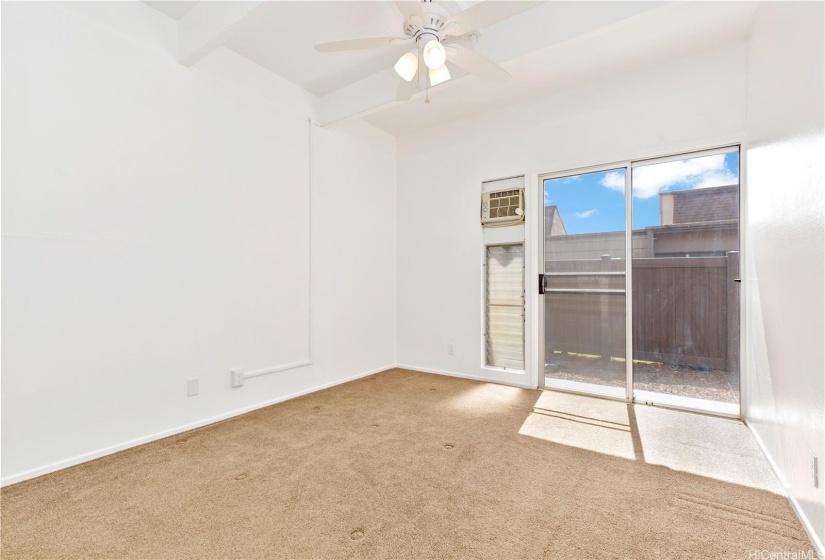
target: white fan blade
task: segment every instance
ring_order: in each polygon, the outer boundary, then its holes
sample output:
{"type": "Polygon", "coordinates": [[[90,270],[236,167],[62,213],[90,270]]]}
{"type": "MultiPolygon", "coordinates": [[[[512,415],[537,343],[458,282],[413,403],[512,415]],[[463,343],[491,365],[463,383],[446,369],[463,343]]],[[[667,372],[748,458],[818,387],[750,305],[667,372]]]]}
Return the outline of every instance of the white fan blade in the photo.
{"type": "Polygon", "coordinates": [[[426,15],[421,0],[400,0],[395,2],[396,5],[406,19],[416,16],[420,17],[422,24],[426,19],[426,15]]]}
{"type": "Polygon", "coordinates": [[[446,34],[456,36],[463,35],[474,31],[480,28],[487,27],[535,6],[543,2],[522,0],[514,1],[505,1],[485,0],[459,13],[447,20],[446,25],[446,34]]]}
{"type": "Polygon", "coordinates": [[[354,39],[325,43],[314,45],[317,52],[333,52],[359,50],[394,46],[409,42],[409,39],[402,37],[375,37],[371,38],[354,39]]]}
{"type": "Polygon", "coordinates": [[[417,71],[415,76],[410,82],[401,79],[397,90],[396,101],[409,101],[413,96],[416,93],[419,82],[419,72],[417,71]]]}
{"type": "Polygon", "coordinates": [[[499,84],[506,82],[512,76],[499,66],[486,58],[458,44],[451,44],[447,50],[447,59],[456,66],[468,72],[488,81],[499,84]]]}

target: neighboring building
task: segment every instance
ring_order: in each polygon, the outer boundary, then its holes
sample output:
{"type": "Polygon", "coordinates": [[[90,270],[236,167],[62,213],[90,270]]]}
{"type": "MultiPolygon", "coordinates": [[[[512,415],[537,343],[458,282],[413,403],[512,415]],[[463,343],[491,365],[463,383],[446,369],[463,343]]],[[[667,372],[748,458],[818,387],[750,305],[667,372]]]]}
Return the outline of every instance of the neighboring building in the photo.
{"type": "Polygon", "coordinates": [[[649,257],[723,256],[730,251],[738,251],[739,185],[729,185],[717,187],[696,189],[659,193],[660,221],[662,225],[645,228],[652,251],[649,257]]]}
{"type": "Polygon", "coordinates": [[[659,193],[660,222],[661,226],[679,224],[738,220],[738,184],[718,187],[667,192],[659,193]]]}
{"type": "Polygon", "coordinates": [[[556,205],[549,206],[545,206],[544,214],[545,226],[545,236],[560,236],[567,235],[566,229],[561,218],[560,214],[556,205]]]}
{"type": "MultiPolygon", "coordinates": [[[[632,231],[632,258],[723,256],[730,251],[738,251],[738,216],[739,212],[738,185],[725,186],[660,193],[660,225],[632,231]]],[[[605,255],[621,259],[625,258],[625,242],[624,231],[568,235],[557,207],[553,205],[545,207],[545,257],[546,261],[589,260],[601,259],[605,255]]]]}

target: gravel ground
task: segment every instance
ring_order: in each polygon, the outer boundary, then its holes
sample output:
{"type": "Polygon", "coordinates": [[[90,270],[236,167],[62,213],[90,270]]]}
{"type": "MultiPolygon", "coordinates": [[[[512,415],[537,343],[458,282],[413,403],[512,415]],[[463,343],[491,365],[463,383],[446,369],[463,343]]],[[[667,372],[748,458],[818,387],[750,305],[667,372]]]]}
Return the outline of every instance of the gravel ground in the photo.
{"type": "MultiPolygon", "coordinates": [[[[634,384],[636,389],[640,390],[729,403],[739,403],[739,377],[724,370],[703,369],[659,363],[639,362],[634,364],[634,384]]],[[[602,362],[598,357],[594,358],[568,354],[554,354],[546,366],[546,376],[557,379],[621,387],[625,386],[625,363],[620,361],[602,362]]]]}

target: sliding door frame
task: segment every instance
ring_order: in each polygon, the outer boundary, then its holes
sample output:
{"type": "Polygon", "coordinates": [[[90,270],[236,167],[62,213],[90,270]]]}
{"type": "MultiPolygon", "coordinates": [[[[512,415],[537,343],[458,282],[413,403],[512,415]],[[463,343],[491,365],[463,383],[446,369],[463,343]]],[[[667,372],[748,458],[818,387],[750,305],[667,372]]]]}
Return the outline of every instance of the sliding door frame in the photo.
{"type": "Polygon", "coordinates": [[[745,309],[742,286],[746,284],[746,268],[743,256],[743,218],[745,214],[743,206],[742,142],[732,142],[706,148],[673,152],[662,155],[537,174],[537,203],[539,209],[537,248],[540,252],[539,273],[546,274],[544,207],[544,184],[546,180],[597,172],[624,169],[625,173],[625,319],[625,346],[626,382],[624,399],[614,396],[593,392],[552,387],[546,388],[546,352],[545,343],[546,329],[545,302],[543,297],[538,298],[538,347],[537,374],[538,388],[593,396],[631,403],[635,402],[633,382],[633,291],[632,222],[633,215],[632,192],[632,174],[634,168],[737,151],[738,157],[739,216],[738,229],[738,238],[740,259],[739,276],[741,280],[739,295],[740,299],[739,322],[740,326],[739,355],[739,414],[735,416],[715,413],[684,406],[645,403],[656,406],[717,416],[741,418],[742,402],[742,372],[744,340],[747,332],[742,328],[745,309]]]}
{"type": "MultiPolygon", "coordinates": [[[[539,203],[542,210],[539,221],[539,237],[537,245],[541,252],[540,273],[546,274],[545,248],[544,213],[544,181],[578,175],[608,171],[625,170],[625,176],[625,295],[626,299],[625,306],[626,319],[625,324],[626,335],[625,354],[626,374],[625,395],[623,399],[616,396],[571,389],[565,389],[553,387],[552,390],[592,395],[605,398],[627,402],[632,402],[633,398],[632,389],[632,339],[630,335],[632,328],[632,296],[632,273],[630,263],[630,246],[632,237],[628,232],[628,224],[632,224],[632,210],[630,196],[630,179],[632,162],[630,160],[608,164],[584,167],[556,172],[540,174],[538,178],[539,203]]],[[[545,333],[546,324],[544,298],[539,298],[539,345],[540,353],[538,361],[538,386],[542,389],[546,388],[546,379],[545,366],[546,362],[545,333]]]]}

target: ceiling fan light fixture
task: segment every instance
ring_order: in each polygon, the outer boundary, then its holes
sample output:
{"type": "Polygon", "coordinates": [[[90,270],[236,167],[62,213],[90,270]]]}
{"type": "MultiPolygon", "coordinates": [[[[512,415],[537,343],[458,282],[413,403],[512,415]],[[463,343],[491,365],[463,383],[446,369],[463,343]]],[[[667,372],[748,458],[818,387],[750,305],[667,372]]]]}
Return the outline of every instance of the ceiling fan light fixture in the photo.
{"type": "MultiPolygon", "coordinates": [[[[422,86],[437,85],[451,79],[450,72],[445,64],[449,58],[450,66],[496,84],[501,84],[511,77],[509,73],[493,62],[461,44],[452,42],[464,38],[471,34],[478,36],[476,32],[539,4],[542,0],[503,1],[495,0],[475,0],[472,6],[458,13],[451,13],[453,8],[442,6],[433,0],[396,0],[395,5],[403,16],[402,35],[351,39],[317,44],[314,49],[320,53],[353,51],[377,48],[388,48],[403,45],[414,50],[401,56],[394,65],[394,69],[401,78],[396,93],[396,101],[409,101],[422,86]]],[[[447,4],[466,4],[466,2],[451,2],[447,4]]]]}
{"type": "Polygon", "coordinates": [[[394,67],[395,70],[401,78],[408,82],[412,81],[416,74],[418,67],[418,57],[416,53],[412,52],[408,52],[399,58],[394,67]]]}
{"type": "Polygon", "coordinates": [[[426,43],[423,49],[423,57],[425,65],[432,70],[442,67],[446,61],[447,54],[445,48],[438,39],[432,39],[426,43]]]}
{"type": "Polygon", "coordinates": [[[437,68],[433,69],[429,69],[429,78],[431,86],[435,86],[444,82],[448,81],[451,77],[448,69],[445,63],[443,65],[437,68]]]}

